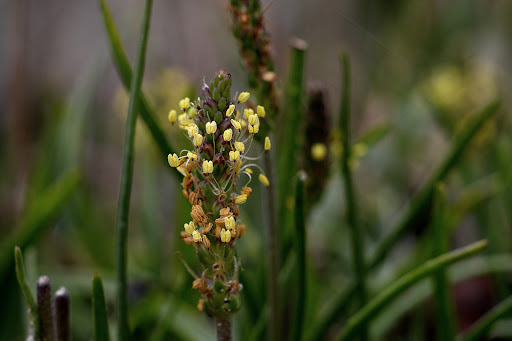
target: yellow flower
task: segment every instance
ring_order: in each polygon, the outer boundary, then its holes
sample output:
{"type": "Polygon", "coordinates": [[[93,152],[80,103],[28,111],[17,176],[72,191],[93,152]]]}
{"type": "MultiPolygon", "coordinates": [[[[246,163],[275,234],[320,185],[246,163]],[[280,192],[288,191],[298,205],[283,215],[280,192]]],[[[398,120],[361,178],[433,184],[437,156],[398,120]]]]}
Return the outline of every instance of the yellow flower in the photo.
{"type": "Polygon", "coordinates": [[[231,239],[231,233],[228,231],[224,229],[223,228],[220,234],[221,236],[221,241],[225,243],[228,243],[231,239]]]}
{"type": "Polygon", "coordinates": [[[242,92],[238,97],[238,102],[240,103],[244,103],[249,99],[250,95],[250,93],[248,92],[242,92]]]}
{"type": "Polygon", "coordinates": [[[202,241],[202,239],[200,233],[196,230],[194,230],[192,234],[194,242],[198,242],[202,241]]]}
{"type": "Polygon", "coordinates": [[[185,223],[184,226],[185,231],[190,235],[192,235],[195,230],[195,225],[193,221],[189,222],[191,223],[185,223]]]}
{"type": "Polygon", "coordinates": [[[197,159],[197,154],[194,153],[189,151],[187,154],[187,156],[190,160],[194,160],[197,159]]]}
{"type": "Polygon", "coordinates": [[[229,156],[231,161],[235,161],[239,159],[239,156],[240,154],[238,150],[236,151],[232,151],[232,149],[229,153],[229,156]]]}
{"type": "Polygon", "coordinates": [[[263,106],[259,105],[257,107],[257,113],[259,117],[264,118],[266,114],[265,108],[263,106]]]}
{"type": "Polygon", "coordinates": [[[226,129],[223,134],[223,137],[225,141],[230,141],[232,137],[233,133],[232,129],[228,128],[230,129],[226,129]]]}
{"type": "Polygon", "coordinates": [[[260,173],[259,177],[259,181],[264,185],[267,187],[269,186],[269,181],[268,179],[264,174],[260,173]]]}
{"type": "Polygon", "coordinates": [[[180,100],[179,105],[182,110],[185,110],[189,108],[190,104],[190,99],[187,97],[183,98],[185,99],[180,100]]]}
{"type": "Polygon", "coordinates": [[[217,129],[217,125],[215,121],[211,121],[206,123],[206,132],[209,134],[214,134],[217,129]]]}
{"type": "Polygon", "coordinates": [[[203,160],[203,171],[205,174],[209,174],[213,172],[213,163],[214,162],[205,160],[204,162],[203,160]]]}
{"type": "Polygon", "coordinates": [[[186,129],[188,133],[188,136],[192,138],[196,134],[198,133],[198,129],[197,125],[193,124],[188,126],[187,125],[186,129]]]}
{"type": "Polygon", "coordinates": [[[238,142],[238,141],[234,143],[235,149],[241,153],[243,153],[245,149],[245,146],[243,142],[238,142]]]}
{"type": "Polygon", "coordinates": [[[178,157],[177,154],[173,153],[175,154],[169,154],[168,157],[168,162],[171,167],[177,167],[179,163],[178,157]]]}
{"type": "Polygon", "coordinates": [[[251,125],[255,125],[259,124],[259,119],[257,114],[252,114],[250,115],[249,115],[248,119],[248,123],[251,125]]]}
{"type": "Polygon", "coordinates": [[[229,216],[224,218],[224,222],[226,227],[226,229],[230,230],[234,229],[236,225],[235,220],[233,216],[229,216]]]}
{"type": "Polygon", "coordinates": [[[267,150],[267,151],[271,149],[271,144],[270,140],[268,136],[266,136],[264,142],[264,149],[267,150]]]}
{"type": "Polygon", "coordinates": [[[169,122],[173,124],[177,122],[177,115],[176,110],[170,110],[169,115],[168,113],[168,118],[169,122]]]}
{"type": "Polygon", "coordinates": [[[226,116],[229,117],[232,115],[235,109],[235,105],[231,104],[227,110],[226,112],[226,116]]]}

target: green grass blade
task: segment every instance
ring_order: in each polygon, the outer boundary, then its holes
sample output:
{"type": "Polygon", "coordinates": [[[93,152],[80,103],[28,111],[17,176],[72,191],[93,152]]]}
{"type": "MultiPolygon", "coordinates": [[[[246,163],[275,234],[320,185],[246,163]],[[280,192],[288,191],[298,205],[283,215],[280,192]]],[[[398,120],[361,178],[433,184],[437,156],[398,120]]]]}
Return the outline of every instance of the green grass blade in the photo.
{"type": "MultiPolygon", "coordinates": [[[[340,61],[342,72],[343,85],[342,87],[340,113],[340,129],[342,137],[342,142],[343,152],[341,160],[341,169],[344,182],[346,209],[346,219],[350,234],[350,242],[352,250],[353,272],[354,270],[356,281],[356,294],[358,298],[359,307],[365,306],[367,299],[366,270],[366,266],[364,258],[364,248],[363,239],[361,235],[361,227],[359,223],[357,201],[349,163],[351,156],[350,125],[350,73],[349,60],[347,54],[341,54],[340,61]]],[[[368,335],[364,326],[361,329],[361,340],[366,340],[368,335]]]]}
{"type": "Polygon", "coordinates": [[[117,328],[119,340],[129,340],[130,336],[128,321],[127,290],[127,247],[128,223],[133,173],[135,126],[136,126],[137,110],[139,107],[139,96],[143,78],[145,63],[145,57],[152,5],[152,0],[147,0],[145,6],[135,65],[135,71],[130,88],[130,99],[129,103],[123,152],[123,158],[121,174],[121,182],[118,202],[118,206],[116,224],[116,258],[117,280],[117,302],[118,321],[117,328]]]}
{"type": "Polygon", "coordinates": [[[306,232],[305,223],[306,219],[305,210],[305,188],[306,174],[302,170],[297,177],[295,199],[295,229],[297,261],[297,290],[294,311],[295,309],[294,322],[291,327],[290,336],[289,340],[298,341],[302,340],[305,310],[305,306],[307,301],[306,280],[306,232]]]}
{"type": "Polygon", "coordinates": [[[437,183],[443,181],[449,172],[460,160],[464,151],[476,134],[482,127],[497,111],[500,104],[497,100],[488,105],[469,123],[461,134],[456,139],[452,148],[442,163],[434,172],[421,189],[412,200],[409,208],[403,217],[399,222],[378,246],[376,251],[371,258],[369,264],[369,268],[373,268],[379,265],[386,257],[394,245],[410,228],[416,224],[419,219],[429,212],[431,207],[434,188],[437,183]]]}
{"type": "Polygon", "coordinates": [[[94,274],[92,282],[92,303],[93,313],[94,335],[94,341],[109,341],[110,339],[108,315],[102,280],[98,274],[94,274]]]}
{"type": "Polygon", "coordinates": [[[22,219],[16,228],[14,233],[5,240],[0,248],[0,281],[5,275],[8,268],[13,264],[12,251],[16,245],[23,249],[37,239],[44,230],[52,224],[59,215],[64,207],[69,201],[70,196],[74,193],[80,179],[80,176],[75,171],[71,171],[61,177],[58,181],[45,191],[38,196],[38,200],[32,205],[28,207],[22,219]]]}
{"type": "Polygon", "coordinates": [[[459,340],[470,341],[475,341],[482,340],[493,325],[493,324],[506,315],[512,312],[512,296],[510,296],[498,304],[481,318],[466,332],[464,336],[460,335],[456,338],[459,340]]]}
{"type": "Polygon", "coordinates": [[[22,254],[21,250],[19,246],[15,246],[14,249],[15,266],[17,279],[21,289],[26,302],[30,310],[34,327],[34,338],[39,340],[39,321],[38,310],[36,302],[27,280],[24,267],[22,254]]]}
{"type": "MultiPolygon", "coordinates": [[[[454,308],[450,288],[450,283],[446,268],[440,268],[433,274],[432,278],[434,286],[436,308],[437,330],[438,340],[443,341],[450,341],[454,340],[455,334],[454,308]]],[[[438,256],[449,251],[449,234],[445,218],[445,214],[446,194],[444,188],[439,184],[436,188],[434,202],[433,237],[432,246],[433,244],[433,257],[438,256]]]]}
{"type": "Polygon", "coordinates": [[[422,265],[402,276],[388,285],[374,298],[365,306],[349,319],[345,325],[341,333],[337,339],[339,341],[352,340],[361,327],[373,318],[388,304],[396,297],[419,281],[431,275],[440,268],[447,266],[456,262],[474,255],[484,250],[487,245],[487,241],[483,240],[442,255],[428,261],[422,265]]]}
{"type": "MultiPolygon", "coordinates": [[[[104,24],[108,35],[110,48],[114,64],[118,72],[120,78],[125,88],[130,89],[132,78],[132,70],[128,59],[121,42],[120,37],[106,0],[100,0],[101,7],[104,24]]],[[[161,159],[169,171],[176,176],[178,180],[182,180],[182,175],[174,168],[167,166],[167,155],[171,153],[177,153],[166,137],[164,132],[158,124],[153,111],[150,107],[145,94],[140,90],[138,107],[140,116],[148,129],[159,150],[162,155],[161,159]]]]}

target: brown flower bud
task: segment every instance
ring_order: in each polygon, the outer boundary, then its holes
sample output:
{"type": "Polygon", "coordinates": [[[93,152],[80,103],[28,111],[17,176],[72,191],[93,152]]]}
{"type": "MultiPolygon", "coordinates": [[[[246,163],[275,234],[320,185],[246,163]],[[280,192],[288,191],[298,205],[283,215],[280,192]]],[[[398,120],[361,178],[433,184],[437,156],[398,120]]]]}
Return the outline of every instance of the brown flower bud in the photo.
{"type": "Polygon", "coordinates": [[[194,221],[195,222],[200,225],[205,225],[208,221],[208,219],[204,212],[203,207],[202,209],[201,205],[193,205],[192,210],[190,214],[194,221]]]}
{"type": "Polygon", "coordinates": [[[206,233],[210,232],[213,227],[213,224],[211,223],[209,223],[205,225],[203,229],[203,234],[208,234],[206,233]]]}
{"type": "Polygon", "coordinates": [[[187,190],[183,189],[182,192],[182,193],[185,197],[185,198],[189,199],[189,192],[187,190]]]}
{"type": "Polygon", "coordinates": [[[222,229],[220,225],[216,225],[216,228],[215,233],[216,237],[220,239],[221,233],[221,232],[222,229]]]}
{"type": "Polygon", "coordinates": [[[210,242],[206,235],[203,234],[203,236],[202,241],[204,246],[209,249],[210,247],[210,242]]]}

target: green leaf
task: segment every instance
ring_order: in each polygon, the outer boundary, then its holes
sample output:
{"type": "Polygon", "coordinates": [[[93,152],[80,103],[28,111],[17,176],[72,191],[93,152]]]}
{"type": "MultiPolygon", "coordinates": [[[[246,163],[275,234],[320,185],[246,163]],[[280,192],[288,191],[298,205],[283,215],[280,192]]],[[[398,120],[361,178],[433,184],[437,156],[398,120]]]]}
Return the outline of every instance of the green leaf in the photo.
{"type": "Polygon", "coordinates": [[[14,249],[15,266],[17,279],[21,289],[26,302],[30,310],[30,314],[32,317],[34,328],[34,338],[37,340],[39,337],[39,321],[38,310],[36,302],[27,280],[24,267],[22,254],[21,250],[19,246],[15,246],[14,249]]]}
{"type": "Polygon", "coordinates": [[[108,315],[102,280],[98,274],[94,274],[92,282],[92,303],[93,313],[94,335],[94,341],[109,341],[110,339],[108,315]]]}

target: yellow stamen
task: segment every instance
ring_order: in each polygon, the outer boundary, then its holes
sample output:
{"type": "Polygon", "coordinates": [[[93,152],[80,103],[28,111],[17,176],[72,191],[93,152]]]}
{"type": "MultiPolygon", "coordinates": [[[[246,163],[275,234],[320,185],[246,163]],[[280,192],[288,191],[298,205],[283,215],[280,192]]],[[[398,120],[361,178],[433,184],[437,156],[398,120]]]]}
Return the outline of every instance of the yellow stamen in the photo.
{"type": "Polygon", "coordinates": [[[189,108],[190,104],[190,99],[187,97],[185,97],[185,98],[179,101],[179,105],[182,110],[185,110],[189,108]]]}
{"type": "Polygon", "coordinates": [[[229,156],[231,161],[235,161],[239,159],[240,154],[238,150],[236,151],[232,151],[232,149],[229,153],[229,156]]]}
{"type": "Polygon", "coordinates": [[[213,172],[213,163],[214,162],[205,160],[204,162],[203,160],[203,171],[205,174],[209,174],[213,172]]]}
{"type": "Polygon", "coordinates": [[[238,98],[238,102],[240,103],[244,103],[249,99],[250,95],[250,93],[248,92],[244,92],[240,93],[240,94],[238,98]]]}
{"type": "Polygon", "coordinates": [[[168,118],[169,122],[173,124],[177,122],[177,115],[176,110],[170,110],[169,115],[168,113],[168,118]]]}
{"type": "Polygon", "coordinates": [[[236,225],[235,220],[233,216],[229,216],[229,217],[224,218],[224,221],[226,229],[230,230],[234,229],[236,225]]]}
{"type": "Polygon", "coordinates": [[[179,163],[177,154],[173,153],[175,154],[169,154],[168,157],[168,162],[171,167],[177,167],[179,163]]]}
{"type": "Polygon", "coordinates": [[[193,142],[194,146],[198,147],[202,144],[203,140],[203,136],[199,134],[195,134],[194,137],[193,142]]]}
{"type": "Polygon", "coordinates": [[[231,122],[235,129],[240,130],[241,130],[241,126],[240,122],[237,121],[233,119],[231,119],[231,122]]]}
{"type": "Polygon", "coordinates": [[[226,116],[229,117],[232,115],[235,109],[235,105],[231,104],[227,110],[226,112],[226,116]]]}
{"type": "Polygon", "coordinates": [[[235,149],[241,153],[243,153],[245,149],[245,146],[243,142],[238,142],[238,141],[234,143],[235,149]]]}
{"type": "Polygon", "coordinates": [[[189,151],[188,153],[187,151],[187,157],[191,160],[193,160],[197,159],[197,154],[194,153],[189,151]]]}
{"type": "Polygon", "coordinates": [[[228,128],[230,129],[226,129],[223,134],[224,141],[230,141],[232,137],[233,133],[232,129],[228,128]]]}
{"type": "Polygon", "coordinates": [[[259,117],[264,118],[266,114],[265,108],[263,106],[259,105],[257,107],[257,113],[259,117]]]}
{"type": "Polygon", "coordinates": [[[260,173],[259,177],[259,181],[264,185],[267,187],[269,186],[269,181],[268,179],[264,174],[260,173]]]}
{"type": "Polygon", "coordinates": [[[214,134],[217,129],[217,125],[215,121],[211,121],[213,122],[207,122],[206,125],[206,132],[209,134],[214,134]]]}
{"type": "Polygon", "coordinates": [[[264,149],[267,151],[271,149],[271,144],[270,140],[268,136],[265,137],[264,145],[264,149]]]}
{"type": "Polygon", "coordinates": [[[194,230],[192,234],[194,242],[196,242],[196,243],[201,241],[202,240],[201,235],[197,230],[194,230]]]}
{"type": "Polygon", "coordinates": [[[247,200],[247,195],[243,194],[240,195],[235,198],[235,203],[238,204],[244,204],[247,200]]]}

